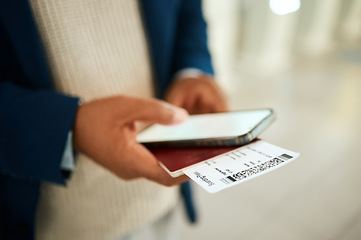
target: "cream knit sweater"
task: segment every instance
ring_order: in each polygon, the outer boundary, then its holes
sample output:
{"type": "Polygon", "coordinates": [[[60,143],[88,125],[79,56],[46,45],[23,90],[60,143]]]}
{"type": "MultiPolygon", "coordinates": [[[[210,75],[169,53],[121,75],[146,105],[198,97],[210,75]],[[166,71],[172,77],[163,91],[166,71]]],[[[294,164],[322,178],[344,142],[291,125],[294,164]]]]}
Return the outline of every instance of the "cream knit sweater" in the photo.
{"type": "MultiPolygon", "coordinates": [[[[48,60],[54,82],[55,89],[60,92],[81,97],[84,101],[116,94],[124,94],[145,97],[153,96],[150,65],[137,0],[30,0],[32,9],[48,60]]],[[[143,179],[130,181],[124,181],[116,177],[83,155],[78,155],[77,164],[67,187],[58,186],[51,184],[43,184],[42,186],[37,218],[36,235],[37,239],[79,239],[115,239],[159,218],[175,206],[178,198],[178,191],[176,187],[167,188],[143,179]]]]}

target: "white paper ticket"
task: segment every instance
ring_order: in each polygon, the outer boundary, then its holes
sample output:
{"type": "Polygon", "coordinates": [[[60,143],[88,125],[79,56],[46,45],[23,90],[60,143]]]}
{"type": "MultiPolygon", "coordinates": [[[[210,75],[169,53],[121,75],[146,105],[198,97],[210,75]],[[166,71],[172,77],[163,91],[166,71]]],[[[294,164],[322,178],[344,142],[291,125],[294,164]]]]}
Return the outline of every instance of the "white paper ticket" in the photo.
{"type": "Polygon", "coordinates": [[[260,140],[253,143],[246,145],[198,164],[184,170],[184,173],[207,191],[213,193],[236,185],[281,167],[297,158],[299,154],[268,143],[264,141],[260,140]]]}

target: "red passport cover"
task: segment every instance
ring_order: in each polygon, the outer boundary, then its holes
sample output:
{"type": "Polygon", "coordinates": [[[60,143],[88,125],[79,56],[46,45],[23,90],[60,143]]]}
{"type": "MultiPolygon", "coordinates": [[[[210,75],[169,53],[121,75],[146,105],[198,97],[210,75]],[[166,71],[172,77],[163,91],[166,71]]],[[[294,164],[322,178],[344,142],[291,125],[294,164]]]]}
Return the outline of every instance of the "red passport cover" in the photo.
{"type": "Polygon", "coordinates": [[[150,150],[155,156],[170,172],[174,172],[182,169],[197,163],[207,160],[211,158],[230,151],[240,147],[241,146],[232,146],[230,147],[193,147],[171,148],[155,148],[150,150]]]}

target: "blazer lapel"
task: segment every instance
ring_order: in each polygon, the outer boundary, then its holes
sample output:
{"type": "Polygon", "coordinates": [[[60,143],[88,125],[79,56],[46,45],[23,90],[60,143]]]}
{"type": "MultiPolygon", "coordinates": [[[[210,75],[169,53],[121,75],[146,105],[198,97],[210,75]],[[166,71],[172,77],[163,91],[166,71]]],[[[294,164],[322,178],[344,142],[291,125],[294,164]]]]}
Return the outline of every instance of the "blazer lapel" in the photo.
{"type": "Polygon", "coordinates": [[[1,22],[2,22],[10,40],[12,42],[15,53],[23,70],[29,84],[33,87],[47,89],[51,88],[51,83],[50,76],[41,43],[33,17],[28,0],[0,0],[0,12],[1,22]]]}

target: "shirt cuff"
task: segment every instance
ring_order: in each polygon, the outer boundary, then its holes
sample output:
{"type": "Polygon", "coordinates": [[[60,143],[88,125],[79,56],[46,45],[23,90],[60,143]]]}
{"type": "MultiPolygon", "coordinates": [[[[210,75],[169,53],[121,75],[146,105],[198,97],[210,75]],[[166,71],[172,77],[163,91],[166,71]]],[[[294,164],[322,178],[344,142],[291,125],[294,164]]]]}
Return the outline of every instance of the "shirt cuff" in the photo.
{"type": "Polygon", "coordinates": [[[206,73],[196,68],[185,68],[176,72],[173,79],[175,80],[179,80],[185,78],[197,78],[202,75],[207,74],[208,76],[208,73],[206,73]]]}
{"type": "Polygon", "coordinates": [[[72,146],[72,131],[69,131],[68,135],[67,140],[63,154],[60,167],[61,167],[61,170],[71,171],[74,170],[75,166],[75,158],[72,146]]]}

